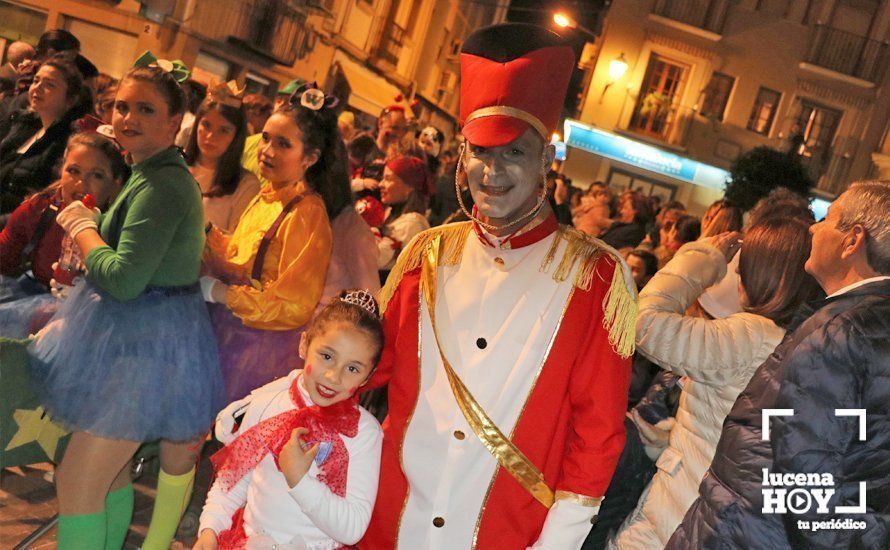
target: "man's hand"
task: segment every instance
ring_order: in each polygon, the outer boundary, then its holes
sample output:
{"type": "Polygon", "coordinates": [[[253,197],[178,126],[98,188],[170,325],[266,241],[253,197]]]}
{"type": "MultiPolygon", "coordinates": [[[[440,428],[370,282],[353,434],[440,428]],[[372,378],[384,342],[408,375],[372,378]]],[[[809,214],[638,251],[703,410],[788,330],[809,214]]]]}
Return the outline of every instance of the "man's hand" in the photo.
{"type": "Polygon", "coordinates": [[[216,550],[218,546],[216,533],[211,529],[204,529],[195,543],[192,550],[216,550]]]}
{"type": "Polygon", "coordinates": [[[300,438],[310,431],[302,427],[293,430],[289,441],[285,444],[280,453],[278,459],[279,466],[290,488],[296,486],[309,470],[312,463],[319,450],[319,444],[317,443],[307,450],[304,451],[300,438]]]}

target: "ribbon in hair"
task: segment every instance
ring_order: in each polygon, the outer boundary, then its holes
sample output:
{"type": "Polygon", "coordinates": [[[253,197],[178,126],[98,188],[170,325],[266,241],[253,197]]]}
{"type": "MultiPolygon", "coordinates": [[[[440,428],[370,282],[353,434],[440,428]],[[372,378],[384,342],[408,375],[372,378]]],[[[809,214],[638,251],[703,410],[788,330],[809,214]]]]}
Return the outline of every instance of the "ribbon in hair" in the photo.
{"type": "Polygon", "coordinates": [[[298,87],[289,98],[289,104],[293,106],[299,105],[314,111],[322,110],[322,108],[333,109],[337,107],[339,103],[339,99],[335,96],[331,95],[326,95],[322,90],[318,88],[317,83],[313,81],[304,84],[298,87]]]}
{"type": "Polygon", "coordinates": [[[158,67],[163,71],[170,74],[180,85],[187,80],[191,74],[190,70],[187,67],[181,60],[173,60],[159,59],[149,51],[145,51],[134,63],[134,67],[158,67]]]}

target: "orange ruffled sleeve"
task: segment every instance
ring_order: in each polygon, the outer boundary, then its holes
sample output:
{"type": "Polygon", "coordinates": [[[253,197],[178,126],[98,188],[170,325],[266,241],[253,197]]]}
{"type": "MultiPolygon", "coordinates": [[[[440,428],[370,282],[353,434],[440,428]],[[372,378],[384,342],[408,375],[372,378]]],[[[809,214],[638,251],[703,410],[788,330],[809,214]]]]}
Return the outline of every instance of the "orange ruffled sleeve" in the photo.
{"type": "Polygon", "coordinates": [[[323,202],[316,196],[307,196],[295,206],[293,211],[286,217],[270,246],[264,261],[261,289],[246,285],[230,287],[227,296],[227,305],[247,326],[267,330],[290,330],[305,325],[311,318],[322,295],[332,248],[332,232],[323,202]]]}

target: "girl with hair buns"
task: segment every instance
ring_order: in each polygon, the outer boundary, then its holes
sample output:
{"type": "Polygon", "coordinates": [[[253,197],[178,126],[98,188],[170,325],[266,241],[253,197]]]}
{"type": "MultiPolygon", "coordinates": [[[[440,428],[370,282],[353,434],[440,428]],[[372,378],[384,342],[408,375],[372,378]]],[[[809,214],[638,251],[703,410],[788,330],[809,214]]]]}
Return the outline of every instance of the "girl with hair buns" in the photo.
{"type": "Polygon", "coordinates": [[[128,463],[142,442],[160,440],[160,471],[153,515],[144,550],[168,549],[190,493],[198,454],[212,420],[223,403],[223,391],[213,334],[198,282],[204,235],[200,192],[173,140],[185,109],[185,97],[173,73],[186,73],[183,66],[146,55],[125,76],[116,95],[113,119],[115,136],[132,158],[132,174],[107,212],[101,216],[76,199],[59,214],[56,220],[80,248],[88,272],[85,283],[77,285],[50,323],[40,332],[30,348],[32,384],[52,418],[74,431],[55,478],[59,500],[58,548],[120,548],[126,536],[133,510],[133,490],[128,463]]]}
{"type": "Polygon", "coordinates": [[[343,149],[338,130],[334,100],[310,84],[297,89],[288,101],[266,121],[258,151],[259,166],[266,183],[248,206],[230,237],[214,227],[209,233],[204,266],[210,275],[202,278],[204,298],[211,303],[211,316],[218,342],[222,370],[230,400],[236,399],[300,366],[302,361],[293,351],[299,344],[300,328],[307,324],[321,299],[332,248],[332,234],[330,221],[351,201],[347,177],[340,177],[343,149]]]}
{"type": "Polygon", "coordinates": [[[194,126],[184,151],[184,155],[192,173],[201,189],[206,221],[226,232],[234,230],[243,211],[260,190],[260,183],[254,175],[242,167],[240,162],[247,133],[247,122],[241,107],[241,97],[233,82],[227,85],[220,85],[210,90],[209,97],[198,107],[194,126]]]}
{"type": "Polygon", "coordinates": [[[219,438],[228,445],[211,458],[217,475],[201,516],[197,549],[266,548],[339,548],[357,543],[369,525],[378,483],[383,430],[373,416],[357,404],[356,394],[374,372],[383,348],[383,330],[376,301],[364,290],[343,291],[322,309],[300,340],[299,355],[305,359],[305,367],[252,392],[249,397],[233,403],[218,415],[216,430],[219,438]],[[235,417],[243,413],[243,419],[236,428],[235,417]]]}

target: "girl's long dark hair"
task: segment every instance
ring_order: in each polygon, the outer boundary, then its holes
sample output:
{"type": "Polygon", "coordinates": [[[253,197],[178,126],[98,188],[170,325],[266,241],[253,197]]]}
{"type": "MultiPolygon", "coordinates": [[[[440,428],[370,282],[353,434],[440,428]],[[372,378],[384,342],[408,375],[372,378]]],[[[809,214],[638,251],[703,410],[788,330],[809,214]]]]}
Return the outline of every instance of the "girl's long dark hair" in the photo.
{"type": "Polygon", "coordinates": [[[326,107],[318,110],[314,110],[298,105],[286,104],[277,111],[291,118],[297,125],[303,135],[303,146],[305,151],[318,150],[319,160],[306,170],[304,178],[309,187],[321,196],[325,204],[328,216],[331,221],[352,203],[349,175],[347,151],[340,134],[337,124],[337,114],[334,109],[326,107]]]}
{"type": "Polygon", "coordinates": [[[185,160],[191,166],[197,162],[200,152],[197,141],[198,137],[198,128],[204,116],[213,109],[235,127],[235,133],[231,143],[218,160],[210,190],[204,193],[204,197],[219,197],[231,195],[236,191],[244,171],[241,165],[241,159],[247,135],[247,128],[246,117],[241,109],[217,101],[211,98],[204,101],[200,106],[196,114],[194,125],[184,151],[185,160]]]}

